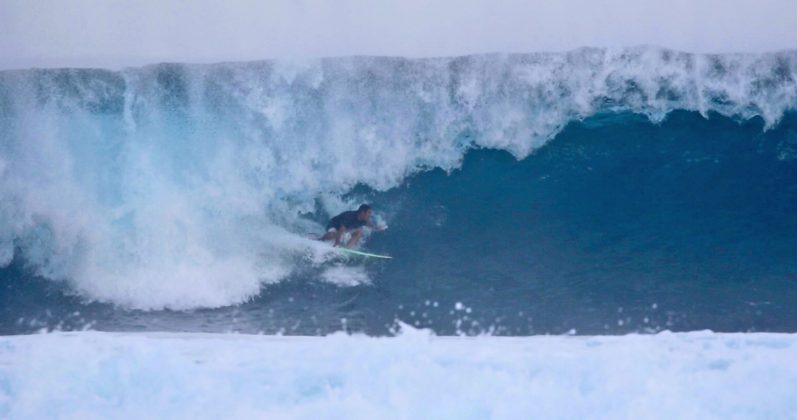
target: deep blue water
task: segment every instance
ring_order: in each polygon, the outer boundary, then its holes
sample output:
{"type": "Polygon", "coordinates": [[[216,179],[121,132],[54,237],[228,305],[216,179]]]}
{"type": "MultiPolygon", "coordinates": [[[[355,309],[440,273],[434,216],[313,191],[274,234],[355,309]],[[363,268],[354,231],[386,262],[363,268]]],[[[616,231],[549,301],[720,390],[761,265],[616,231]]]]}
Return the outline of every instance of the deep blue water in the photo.
{"type": "MultiPolygon", "coordinates": [[[[706,118],[695,112],[674,111],[660,124],[632,112],[599,113],[582,121],[569,122],[556,137],[521,161],[501,150],[481,149],[468,151],[461,167],[448,172],[431,168],[404,179],[398,186],[381,191],[359,184],[342,196],[355,201],[369,201],[391,228],[368,239],[367,250],[393,255],[390,261],[348,261],[348,266],[363,267],[372,283],[346,287],[319,281],[320,272],[335,262],[303,266],[284,281],[263,286],[259,294],[246,302],[213,309],[167,310],[135,310],[96,301],[73,290],[69,283],[42,278],[20,253],[0,274],[0,334],[31,332],[40,328],[124,330],[283,332],[291,334],[323,334],[342,329],[387,335],[397,320],[431,329],[440,334],[485,333],[518,335],[567,333],[592,334],[710,329],[717,331],[797,331],[797,115],[788,114],[768,130],[761,118],[733,119],[712,113],[706,118]]],[[[302,218],[324,223],[327,215],[317,202],[316,211],[303,214],[302,218]]]]}

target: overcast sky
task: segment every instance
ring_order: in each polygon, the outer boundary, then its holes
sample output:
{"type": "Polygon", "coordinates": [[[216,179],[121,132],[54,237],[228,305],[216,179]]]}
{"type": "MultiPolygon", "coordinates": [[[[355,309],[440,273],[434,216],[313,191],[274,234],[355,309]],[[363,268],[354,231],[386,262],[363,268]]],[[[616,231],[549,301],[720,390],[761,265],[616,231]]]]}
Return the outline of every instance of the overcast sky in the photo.
{"type": "Polygon", "coordinates": [[[237,61],[270,58],[357,55],[444,56],[489,52],[561,51],[584,46],[616,47],[650,44],[694,52],[753,52],[797,48],[797,0],[549,0],[545,1],[493,0],[268,0],[262,1],[156,0],[0,0],[0,68],[21,68],[35,66],[86,66],[119,67],[166,61],[181,62],[237,61]]]}

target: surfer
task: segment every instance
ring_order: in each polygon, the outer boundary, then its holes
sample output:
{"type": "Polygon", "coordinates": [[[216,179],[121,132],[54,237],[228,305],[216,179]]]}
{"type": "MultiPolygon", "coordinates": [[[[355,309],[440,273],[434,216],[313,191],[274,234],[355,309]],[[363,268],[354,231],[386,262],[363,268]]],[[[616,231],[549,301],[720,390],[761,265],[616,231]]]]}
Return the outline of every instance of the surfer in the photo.
{"type": "Polygon", "coordinates": [[[346,245],[347,249],[357,245],[362,235],[362,227],[366,226],[377,231],[381,231],[385,229],[384,227],[376,227],[370,220],[372,212],[371,207],[366,204],[362,204],[356,211],[346,211],[330,219],[326,227],[328,231],[319,239],[324,241],[334,239],[336,247],[340,245],[341,239],[346,232],[351,232],[351,236],[346,245]]]}

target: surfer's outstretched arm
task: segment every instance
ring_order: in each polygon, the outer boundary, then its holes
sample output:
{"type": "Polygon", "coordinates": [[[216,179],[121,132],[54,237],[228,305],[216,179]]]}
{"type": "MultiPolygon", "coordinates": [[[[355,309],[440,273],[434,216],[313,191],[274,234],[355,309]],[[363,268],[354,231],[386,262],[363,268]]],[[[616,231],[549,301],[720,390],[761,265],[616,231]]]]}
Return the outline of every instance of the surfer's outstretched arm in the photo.
{"type": "Polygon", "coordinates": [[[376,232],[380,232],[386,230],[386,226],[378,226],[372,222],[369,221],[367,224],[368,227],[372,230],[376,232]]]}

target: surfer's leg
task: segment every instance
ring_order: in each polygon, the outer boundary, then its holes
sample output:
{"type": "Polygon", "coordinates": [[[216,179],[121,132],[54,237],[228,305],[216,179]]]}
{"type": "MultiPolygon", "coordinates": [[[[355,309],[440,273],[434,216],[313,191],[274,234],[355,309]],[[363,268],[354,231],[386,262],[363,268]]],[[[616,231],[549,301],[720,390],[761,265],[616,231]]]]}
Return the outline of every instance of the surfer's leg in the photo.
{"type": "Polygon", "coordinates": [[[327,241],[334,240],[334,246],[338,246],[342,237],[346,230],[344,226],[342,226],[338,229],[334,228],[329,228],[327,232],[323,236],[318,239],[322,241],[327,241]]]}
{"type": "Polygon", "coordinates": [[[334,228],[330,228],[321,238],[320,236],[319,240],[324,241],[335,239],[337,232],[334,228]]]}
{"type": "Polygon", "coordinates": [[[351,234],[351,238],[349,240],[347,244],[347,248],[350,248],[357,245],[361,236],[362,232],[362,230],[361,229],[357,229],[351,234]]]}
{"type": "Polygon", "coordinates": [[[341,238],[342,238],[346,231],[346,226],[342,226],[334,232],[334,240],[335,238],[334,246],[337,247],[340,245],[341,238]]]}

